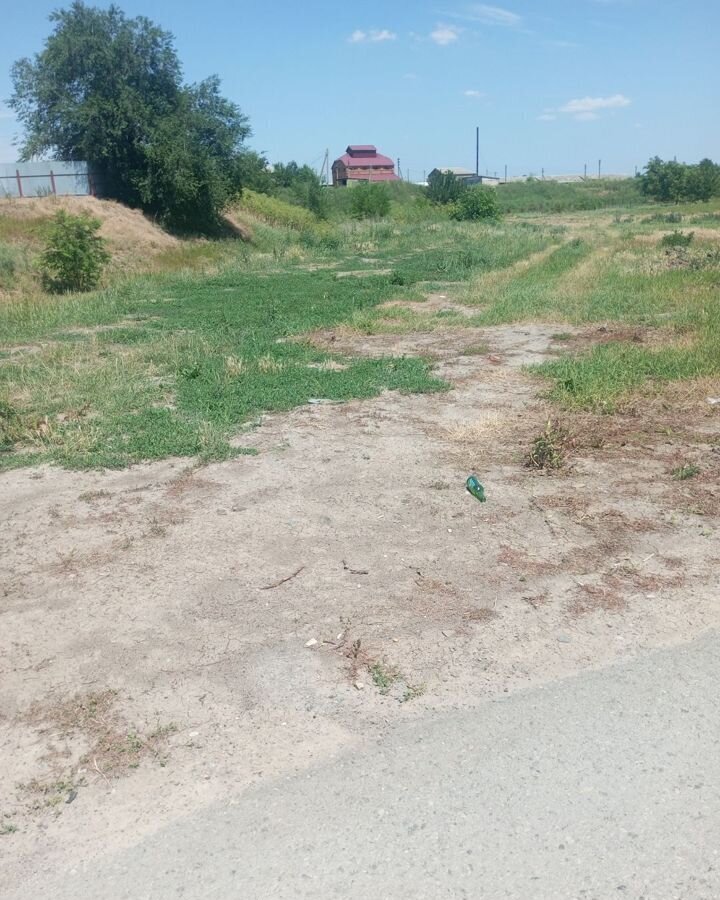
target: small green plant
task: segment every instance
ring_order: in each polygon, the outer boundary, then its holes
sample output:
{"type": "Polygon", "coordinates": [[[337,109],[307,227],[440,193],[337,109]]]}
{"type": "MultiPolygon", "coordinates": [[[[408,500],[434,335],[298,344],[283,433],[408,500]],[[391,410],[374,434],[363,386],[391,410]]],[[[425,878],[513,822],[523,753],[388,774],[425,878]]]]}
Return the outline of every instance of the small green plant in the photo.
{"type": "Polygon", "coordinates": [[[421,684],[419,685],[408,685],[405,690],[400,701],[403,703],[409,702],[425,694],[426,692],[426,685],[421,684]]]}
{"type": "Polygon", "coordinates": [[[463,221],[497,220],[500,216],[500,209],[497,198],[497,189],[485,187],[478,185],[463,191],[455,203],[451,216],[456,220],[463,221]]]}
{"type": "Polygon", "coordinates": [[[369,667],[369,671],[374,684],[382,695],[387,695],[395,682],[399,676],[397,671],[387,666],[381,662],[375,662],[369,667]]]}
{"type": "Polygon", "coordinates": [[[352,188],[351,209],[351,215],[357,219],[380,218],[387,216],[390,210],[390,196],[383,184],[373,183],[362,183],[352,188]]]}
{"type": "Polygon", "coordinates": [[[694,238],[694,232],[689,232],[685,233],[680,231],[674,231],[663,236],[661,240],[661,246],[668,247],[688,247],[694,238]]]}
{"type": "Polygon", "coordinates": [[[85,215],[71,215],[62,210],[56,213],[49,230],[46,246],[40,258],[40,270],[45,287],[52,292],[59,293],[90,290],[99,284],[103,269],[110,257],[105,247],[105,241],[97,233],[101,225],[100,221],[85,215]]]}
{"type": "Polygon", "coordinates": [[[18,831],[18,827],[12,823],[3,823],[0,827],[0,835],[7,835],[15,833],[18,831]]]}
{"type": "Polygon", "coordinates": [[[549,419],[542,433],[536,437],[526,459],[526,466],[541,470],[556,470],[561,468],[564,462],[567,451],[571,448],[573,443],[568,431],[555,420],[549,419]]]}
{"type": "Polygon", "coordinates": [[[672,475],[675,480],[682,481],[693,478],[700,473],[700,469],[697,465],[691,464],[686,464],[672,469],[672,475]]]}

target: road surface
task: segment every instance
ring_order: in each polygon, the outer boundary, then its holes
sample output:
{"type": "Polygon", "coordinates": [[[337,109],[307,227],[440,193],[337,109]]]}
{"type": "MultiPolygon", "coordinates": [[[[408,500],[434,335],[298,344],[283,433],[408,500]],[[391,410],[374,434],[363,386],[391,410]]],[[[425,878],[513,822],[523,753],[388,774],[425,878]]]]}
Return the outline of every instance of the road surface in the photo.
{"type": "Polygon", "coordinates": [[[225,803],[176,822],[127,850],[88,861],[84,870],[38,874],[12,895],[17,900],[171,900],[269,900],[336,900],[440,900],[447,897],[480,900],[716,900],[720,895],[720,717],[718,713],[720,635],[712,631],[693,643],[653,652],[623,664],[486,702],[466,711],[431,715],[400,727],[382,740],[308,772],[257,786],[225,803]]]}

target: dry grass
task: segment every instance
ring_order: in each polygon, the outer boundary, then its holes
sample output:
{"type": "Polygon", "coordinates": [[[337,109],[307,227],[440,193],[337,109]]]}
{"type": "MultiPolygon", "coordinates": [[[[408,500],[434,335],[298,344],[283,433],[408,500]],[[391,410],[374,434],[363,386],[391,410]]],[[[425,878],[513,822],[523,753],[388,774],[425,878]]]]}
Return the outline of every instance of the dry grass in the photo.
{"type": "Polygon", "coordinates": [[[560,564],[546,560],[539,559],[531,556],[524,550],[506,545],[502,545],[497,557],[498,563],[509,567],[523,575],[545,575],[557,573],[561,568],[560,564]]]}
{"type": "Polygon", "coordinates": [[[484,414],[475,421],[468,423],[459,423],[448,426],[442,431],[445,439],[464,449],[476,450],[484,444],[495,440],[498,434],[511,425],[509,414],[504,414],[497,411],[491,411],[484,414]]]}
{"type": "Polygon", "coordinates": [[[568,607],[568,613],[573,617],[578,617],[600,611],[618,613],[626,609],[627,605],[627,600],[617,588],[586,584],[581,586],[577,595],[568,607]]]}
{"type": "Polygon", "coordinates": [[[86,213],[102,221],[100,235],[107,239],[114,255],[119,254],[131,258],[142,257],[176,247],[181,243],[178,239],[164,231],[140,212],[110,200],[102,200],[92,197],[45,197],[41,198],[12,199],[0,201],[0,216],[19,220],[36,219],[51,219],[60,209],[75,214],[86,213]]]}
{"type": "Polygon", "coordinates": [[[155,759],[163,766],[166,761],[165,750],[168,738],[177,730],[173,724],[158,725],[150,733],[144,733],[132,726],[117,709],[118,695],[113,689],[79,695],[64,701],[34,704],[24,718],[26,723],[36,728],[39,735],[48,743],[48,751],[42,759],[49,765],[50,774],[42,778],[36,778],[20,786],[22,792],[31,796],[31,809],[39,809],[56,806],[62,802],[71,802],[78,787],[87,783],[88,779],[101,780],[107,783],[136,769],[144,759],[155,759]],[[56,743],[60,739],[70,745],[70,749],[59,749],[56,743]],[[81,748],[81,755],[77,756],[77,747],[81,748]]]}

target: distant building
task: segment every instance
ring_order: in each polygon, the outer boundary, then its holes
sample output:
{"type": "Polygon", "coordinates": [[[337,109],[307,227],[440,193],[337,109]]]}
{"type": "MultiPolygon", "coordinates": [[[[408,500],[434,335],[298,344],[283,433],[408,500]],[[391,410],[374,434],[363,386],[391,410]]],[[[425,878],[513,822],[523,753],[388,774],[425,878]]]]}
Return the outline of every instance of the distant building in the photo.
{"type": "Polygon", "coordinates": [[[485,184],[483,185],[494,186],[500,183],[500,178],[493,176],[476,174],[474,171],[460,167],[439,167],[432,170],[429,174],[428,179],[444,174],[451,174],[467,185],[485,184]]]}
{"type": "Polygon", "coordinates": [[[332,168],[333,186],[346,186],[352,182],[383,182],[400,180],[396,173],[392,159],[379,153],[374,145],[349,145],[343,155],[334,161],[332,168]]]}

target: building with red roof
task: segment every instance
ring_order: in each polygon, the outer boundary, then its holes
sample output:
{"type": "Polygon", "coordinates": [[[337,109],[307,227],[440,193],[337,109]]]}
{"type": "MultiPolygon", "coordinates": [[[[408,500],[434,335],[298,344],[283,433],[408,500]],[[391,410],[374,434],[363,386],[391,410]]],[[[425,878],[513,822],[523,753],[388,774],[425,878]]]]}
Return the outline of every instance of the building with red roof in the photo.
{"type": "Polygon", "coordinates": [[[379,182],[399,180],[392,159],[379,153],[374,145],[349,145],[343,155],[334,161],[332,168],[333,186],[346,186],[352,182],[379,182]]]}

